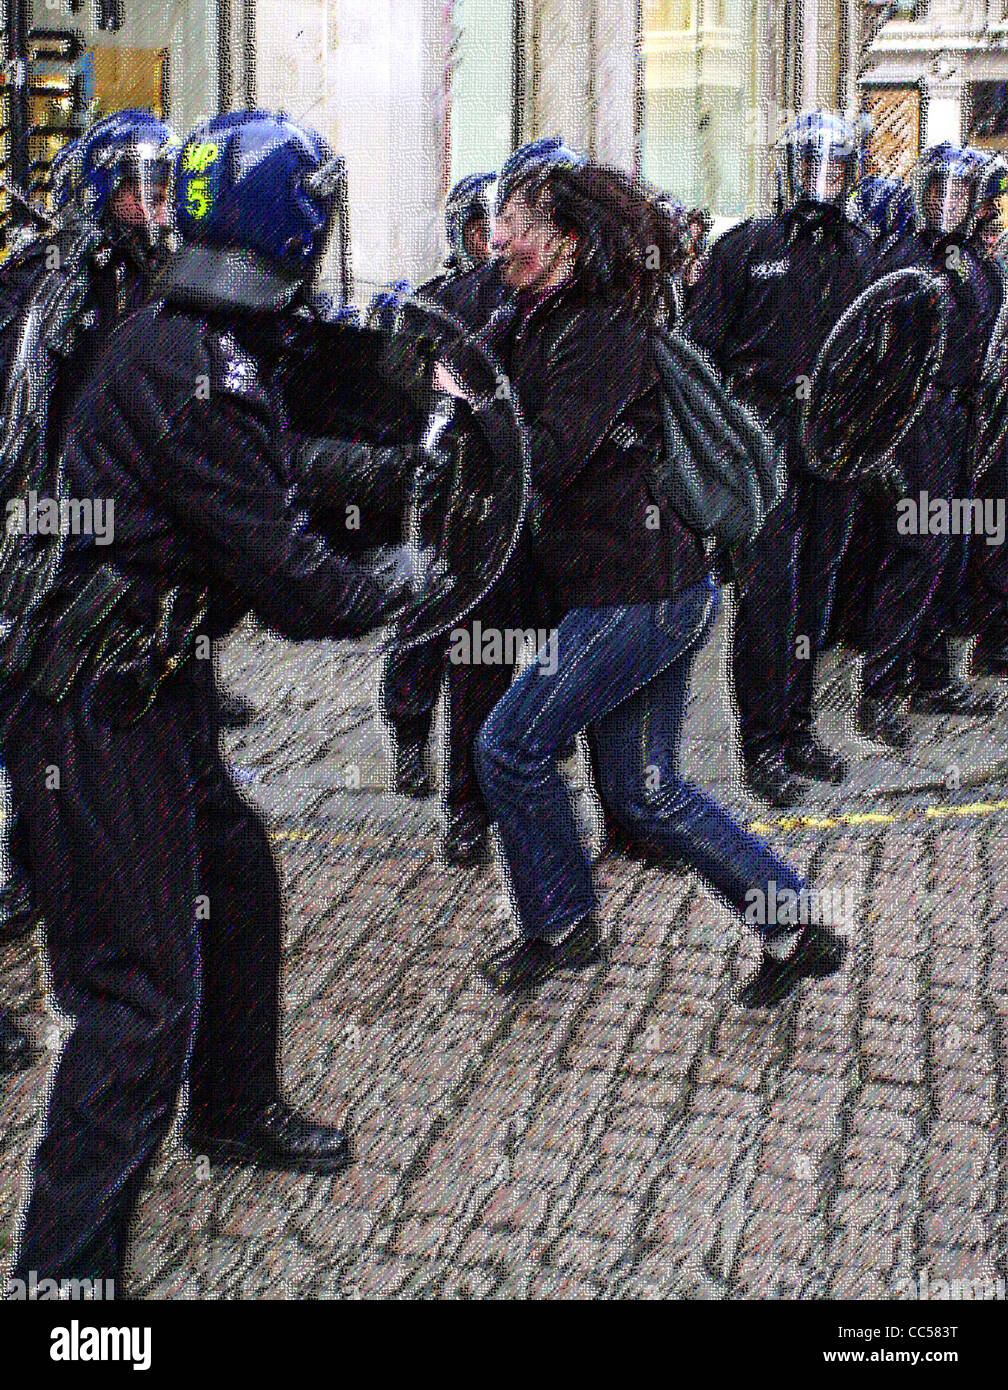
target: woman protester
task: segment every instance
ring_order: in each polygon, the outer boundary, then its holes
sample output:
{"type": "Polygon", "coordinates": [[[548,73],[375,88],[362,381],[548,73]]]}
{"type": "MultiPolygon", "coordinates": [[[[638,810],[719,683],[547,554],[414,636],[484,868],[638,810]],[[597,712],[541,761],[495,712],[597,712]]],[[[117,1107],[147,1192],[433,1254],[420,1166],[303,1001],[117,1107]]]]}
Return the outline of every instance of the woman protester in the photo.
{"type": "MultiPolygon", "coordinates": [[[[771,896],[787,892],[789,904],[803,901],[803,879],[702,791],[680,777],[676,764],[693,660],[715,625],[719,599],[700,540],[653,494],[649,479],[662,443],[660,384],[648,345],[666,266],[677,257],[668,221],[652,198],[620,172],[591,164],[536,169],[512,191],[498,218],[494,237],[503,275],[517,293],[481,334],[484,345],[496,356],[520,403],[530,442],[533,500],[526,550],[532,584],[548,605],[552,659],[529,664],[495,707],[478,736],[477,763],[483,793],[498,828],[519,927],[519,937],[481,967],[492,986],[503,991],[531,989],[558,970],[591,966],[607,957],[588,857],[559,768],[560,754],[587,727],[597,743],[603,801],[633,839],[695,870],[764,935],[763,961],[741,996],[750,1008],[776,1003],[806,976],[830,974],[842,965],[847,943],[819,922],[781,921],[781,914],[764,910],[771,896]]],[[[441,362],[436,375],[441,389],[468,400],[474,426],[490,434],[497,419],[490,403],[468,399],[451,367],[441,362]]]]}

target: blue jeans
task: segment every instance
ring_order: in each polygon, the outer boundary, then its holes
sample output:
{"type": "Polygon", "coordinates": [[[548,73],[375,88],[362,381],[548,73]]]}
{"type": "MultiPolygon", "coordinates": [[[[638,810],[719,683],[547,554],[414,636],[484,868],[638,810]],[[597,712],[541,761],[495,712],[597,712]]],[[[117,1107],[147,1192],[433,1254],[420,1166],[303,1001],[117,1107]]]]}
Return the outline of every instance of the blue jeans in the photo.
{"type": "Polygon", "coordinates": [[[746,832],[726,810],[678,774],[678,755],[692,663],[716,621],[719,599],[712,581],[700,583],[663,603],[574,609],[566,614],[557,630],[556,671],[549,675],[546,662],[533,664],[518,677],[482,727],[477,746],[477,767],[486,804],[497,823],[521,930],[528,937],[554,937],[595,907],[590,858],[559,771],[559,754],[581,729],[592,725],[597,740],[603,801],[631,835],[697,872],[743,916],[752,902],[751,890],[772,894],[771,884],[800,893],[803,879],[760,839],[746,832]]]}

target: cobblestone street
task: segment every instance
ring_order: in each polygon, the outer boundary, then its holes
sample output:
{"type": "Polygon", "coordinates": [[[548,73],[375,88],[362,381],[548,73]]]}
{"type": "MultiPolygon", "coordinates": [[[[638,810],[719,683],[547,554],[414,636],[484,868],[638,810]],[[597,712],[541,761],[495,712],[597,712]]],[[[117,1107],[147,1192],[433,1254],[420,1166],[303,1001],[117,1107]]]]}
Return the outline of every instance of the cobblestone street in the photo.
{"type": "MultiPolygon", "coordinates": [[[[286,888],[284,1085],[305,1113],[351,1124],[357,1161],[345,1174],[324,1178],[205,1167],[171,1136],[145,1188],[135,1229],[131,1293],[145,1298],[520,1297],[856,1298],[898,1296],[926,1267],[931,1280],[1008,1276],[1008,840],[1008,738],[1002,722],[931,721],[907,757],[889,760],[852,738],[847,665],[823,671],[827,735],[856,759],[850,779],[784,821],[745,796],[738,783],[723,685],[724,627],[697,666],[684,764],[821,883],[853,894],[852,949],[842,974],[806,987],[776,1014],[745,1014],[733,1000],[734,986],[756,966],[758,943],[696,879],[609,857],[597,866],[605,921],[619,939],[612,960],[592,974],[559,977],[521,1005],[485,991],[473,966],[510,933],[496,870],[449,871],[439,863],[437,801],[415,803],[386,793],[387,757],[375,711],[378,660],[367,645],[288,644],[246,627],[232,637],[220,663],[225,684],[258,704],[261,720],[227,740],[237,780],[268,817],[286,888]]],[[[58,1028],[44,1008],[37,942],[4,947],[0,1003],[14,1006],[40,1046],[40,1060],[0,1089],[0,1253],[5,1264],[58,1028]]]]}

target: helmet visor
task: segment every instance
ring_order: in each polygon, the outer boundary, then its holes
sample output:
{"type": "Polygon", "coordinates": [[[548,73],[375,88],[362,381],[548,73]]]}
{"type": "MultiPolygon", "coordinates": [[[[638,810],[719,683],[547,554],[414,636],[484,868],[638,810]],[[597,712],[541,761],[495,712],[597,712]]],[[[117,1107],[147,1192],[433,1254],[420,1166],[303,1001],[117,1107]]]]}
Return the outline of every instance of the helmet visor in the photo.
{"type": "Polygon", "coordinates": [[[113,217],[122,225],[145,232],[151,244],[155,245],[169,230],[174,157],[160,148],[139,146],[132,150],[118,163],[112,183],[111,210],[113,217]]]}
{"type": "Polygon", "coordinates": [[[921,194],[920,216],[922,229],[931,232],[948,234],[965,230],[971,217],[973,198],[973,181],[962,173],[941,168],[925,180],[921,194]]]}
{"type": "Polygon", "coordinates": [[[854,161],[849,147],[840,146],[827,139],[816,145],[800,146],[792,152],[793,169],[792,178],[794,201],[805,201],[835,205],[842,205],[847,201],[853,181],[854,161]]]}

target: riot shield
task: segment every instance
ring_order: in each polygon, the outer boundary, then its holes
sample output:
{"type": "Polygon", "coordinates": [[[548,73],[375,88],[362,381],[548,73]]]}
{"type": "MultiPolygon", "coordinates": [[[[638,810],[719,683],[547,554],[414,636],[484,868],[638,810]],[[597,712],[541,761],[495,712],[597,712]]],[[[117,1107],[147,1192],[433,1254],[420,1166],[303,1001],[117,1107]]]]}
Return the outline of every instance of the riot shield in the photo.
{"type": "Polygon", "coordinates": [[[1008,271],[1001,260],[995,262],[1000,275],[1002,300],[998,316],[985,355],[972,418],[973,438],[971,454],[975,479],[980,479],[992,469],[998,469],[997,480],[1003,491],[1008,491],[1008,469],[1006,465],[1005,450],[1008,439],[1008,271]]]}
{"type": "Polygon", "coordinates": [[[914,267],[888,273],[868,287],[842,315],[819,352],[802,412],[802,432],[807,465],[811,472],[829,480],[855,483],[887,470],[892,453],[916,421],[944,354],[948,341],[949,301],[939,280],[914,267]]]}
{"type": "MultiPolygon", "coordinates": [[[[456,628],[497,582],[518,543],[530,495],[529,447],[517,404],[500,384],[506,380],[498,365],[458,321],[437,306],[415,298],[405,298],[388,333],[345,322],[314,322],[299,329],[284,362],[278,381],[293,429],[302,433],[402,448],[407,456],[427,455],[431,466],[424,469],[434,513],[435,555],[395,626],[398,647],[406,651],[456,628]],[[446,358],[478,412],[463,403],[449,405],[433,391],[434,364],[446,358]]],[[[402,519],[402,535],[418,554],[421,545],[406,514],[402,519]]]]}

